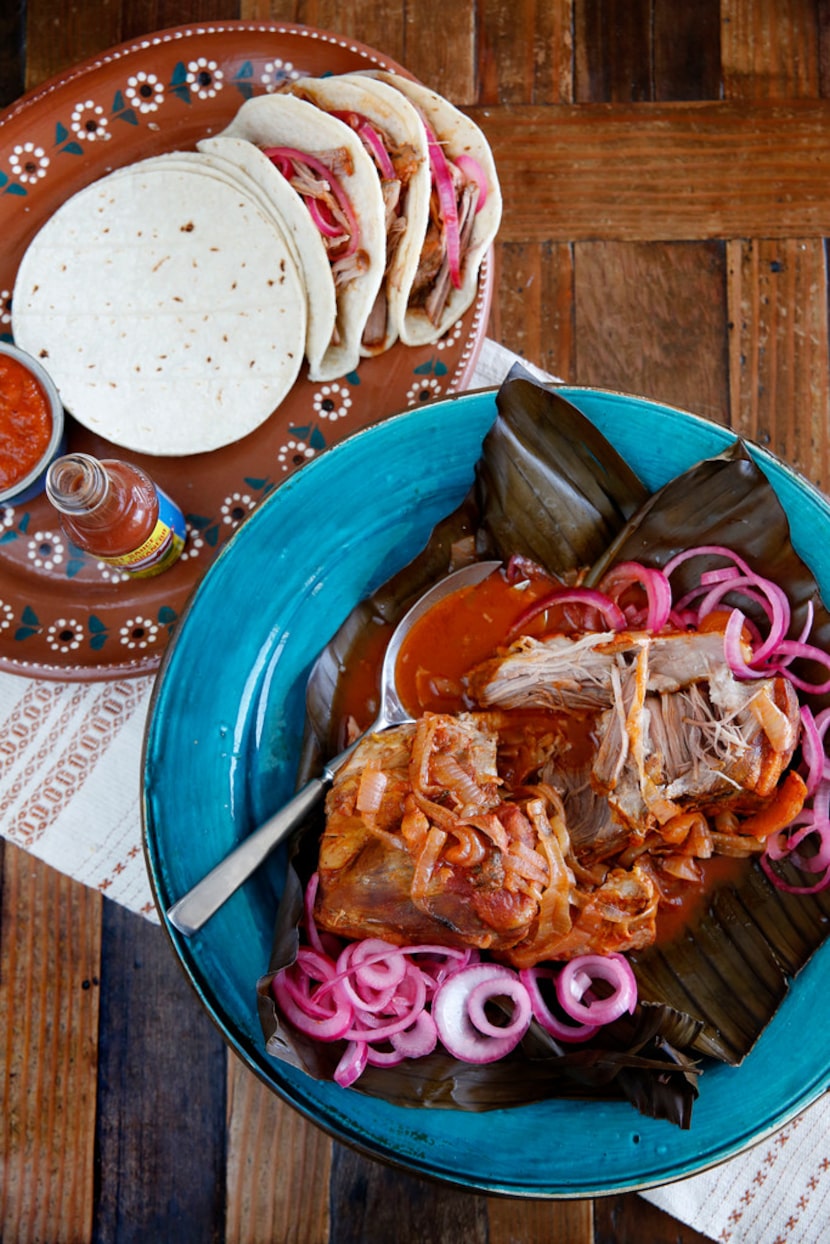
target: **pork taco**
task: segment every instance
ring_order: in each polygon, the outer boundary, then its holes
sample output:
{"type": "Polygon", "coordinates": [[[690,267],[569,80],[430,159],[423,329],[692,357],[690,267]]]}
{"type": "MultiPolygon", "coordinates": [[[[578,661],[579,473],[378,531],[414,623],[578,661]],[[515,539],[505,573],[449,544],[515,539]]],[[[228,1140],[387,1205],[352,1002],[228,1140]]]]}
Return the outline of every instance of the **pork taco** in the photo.
{"type": "Polygon", "coordinates": [[[385,268],[386,242],[383,199],[374,166],[360,139],[347,125],[306,101],[284,93],[256,97],[245,102],[219,138],[242,138],[260,149],[299,197],[322,238],[336,300],[337,315],[333,336],[322,358],[309,372],[311,380],[333,380],[357,368],[364,329],[382,282],[385,268]]]}
{"type": "Polygon", "coordinates": [[[425,130],[429,154],[432,188],[428,221],[400,335],[403,342],[413,346],[429,343],[441,337],[472,303],[476,295],[481,264],[497,232],[501,220],[502,198],[492,151],[481,129],[468,117],[439,94],[414,81],[378,69],[360,76],[391,86],[407,98],[419,114],[425,130]]]}
{"type": "Polygon", "coordinates": [[[306,356],[311,377],[319,380],[319,373],[335,332],[337,310],[334,285],[331,279],[326,251],[321,235],[300,198],[267,157],[254,145],[240,138],[221,136],[197,142],[198,153],[178,153],[176,158],[188,157],[193,160],[202,160],[218,174],[237,179],[256,200],[264,213],[271,216],[282,233],[302,278],[306,294],[306,356]]]}
{"type": "Polygon", "coordinates": [[[291,83],[288,90],[294,95],[309,102],[348,125],[357,134],[375,166],[384,203],[386,247],[385,275],[363,331],[361,353],[367,357],[386,351],[400,335],[428,223],[431,178],[426,134],[417,112],[406,97],[386,84],[354,73],[323,78],[302,78],[291,83]]]}

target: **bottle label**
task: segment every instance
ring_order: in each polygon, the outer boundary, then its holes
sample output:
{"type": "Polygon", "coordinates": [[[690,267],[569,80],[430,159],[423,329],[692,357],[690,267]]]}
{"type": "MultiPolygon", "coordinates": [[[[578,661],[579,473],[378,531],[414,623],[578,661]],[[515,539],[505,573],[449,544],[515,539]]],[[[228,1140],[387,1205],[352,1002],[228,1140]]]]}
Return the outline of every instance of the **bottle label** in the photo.
{"type": "Polygon", "coordinates": [[[100,557],[105,563],[124,569],[133,577],[149,577],[160,573],[171,565],[180,555],[184,547],[186,536],[186,524],[181,510],[163,490],[157,488],[159,511],[155,527],[145,541],[136,549],[123,555],[100,557]]]}

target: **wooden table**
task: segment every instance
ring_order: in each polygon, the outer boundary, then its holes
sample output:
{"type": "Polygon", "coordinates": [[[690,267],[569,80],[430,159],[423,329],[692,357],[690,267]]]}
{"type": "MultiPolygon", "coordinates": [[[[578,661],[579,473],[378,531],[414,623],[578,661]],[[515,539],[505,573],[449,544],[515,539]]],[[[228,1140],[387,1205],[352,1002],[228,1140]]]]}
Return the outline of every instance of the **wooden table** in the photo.
{"type": "MultiPolygon", "coordinates": [[[[457,0],[450,10],[444,0],[157,0],[17,0],[0,15],[0,105],[104,48],[153,30],[219,18],[294,20],[352,36],[382,50],[473,114],[492,141],[506,196],[490,335],[570,381],[630,391],[695,410],[775,449],[821,487],[829,487],[827,237],[830,232],[830,109],[825,101],[830,48],[829,0],[551,0],[457,0]]],[[[413,1241],[560,1241],[572,1244],[692,1243],[704,1239],[632,1195],[591,1201],[529,1202],[492,1199],[418,1181],[335,1144],[267,1091],[229,1052],[197,1003],[160,930],[7,844],[0,852],[0,1236],[9,1244],[102,1241],[367,1241],[373,1244],[413,1241]]]]}

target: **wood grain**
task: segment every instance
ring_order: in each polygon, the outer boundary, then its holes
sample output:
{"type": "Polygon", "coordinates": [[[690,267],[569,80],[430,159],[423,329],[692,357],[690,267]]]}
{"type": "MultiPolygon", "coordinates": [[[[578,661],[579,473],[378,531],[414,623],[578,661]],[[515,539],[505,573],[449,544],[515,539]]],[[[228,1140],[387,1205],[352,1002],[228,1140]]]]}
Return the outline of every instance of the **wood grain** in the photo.
{"type": "Polygon", "coordinates": [[[318,1244],[329,1239],[329,1196],[309,1195],[310,1190],[328,1189],[332,1162],[332,1143],[329,1137],[281,1100],[231,1054],[228,1060],[228,1123],[226,1244],[257,1244],[270,1239],[285,1244],[318,1244]]]}
{"type": "Polygon", "coordinates": [[[818,94],[819,80],[821,18],[817,8],[797,0],[777,0],[773,3],[757,0],[750,4],[739,0],[722,0],[722,45],[721,54],[723,77],[728,98],[753,100],[807,97],[818,94]]]}
{"type": "Polygon", "coordinates": [[[739,236],[820,237],[830,232],[830,104],[813,99],[778,104],[694,103],[625,105],[506,106],[498,109],[472,108],[469,113],[485,132],[493,148],[504,191],[505,215],[500,237],[504,242],[609,239],[629,242],[724,238],[739,236]]]}
{"type": "Polygon", "coordinates": [[[716,242],[687,242],[656,245],[595,242],[575,246],[576,372],[579,382],[646,396],[695,412],[723,423],[728,420],[729,387],[727,374],[726,311],[724,292],[724,246],[716,242]]]}
{"type": "Polygon", "coordinates": [[[0,1238],[19,1244],[84,1244],[91,1236],[93,1213],[93,1167],[96,1112],[96,1048],[99,1006],[101,898],[8,843],[3,850],[0,935],[0,1103],[0,1238]]]}
{"type": "Polygon", "coordinates": [[[99,1162],[95,1241],[142,1244],[150,1240],[174,1240],[179,1244],[207,1244],[224,1240],[226,1139],[226,1046],[198,1001],[160,928],[108,901],[102,908],[101,1006],[97,1056],[98,1070],[97,1147],[99,1162]]]}
{"type": "Polygon", "coordinates": [[[738,433],[779,453],[821,488],[829,486],[830,395],[828,391],[828,327],[826,302],[815,294],[827,285],[827,260],[822,240],[758,240],[729,243],[729,284],[730,368],[732,425],[738,433]]]}

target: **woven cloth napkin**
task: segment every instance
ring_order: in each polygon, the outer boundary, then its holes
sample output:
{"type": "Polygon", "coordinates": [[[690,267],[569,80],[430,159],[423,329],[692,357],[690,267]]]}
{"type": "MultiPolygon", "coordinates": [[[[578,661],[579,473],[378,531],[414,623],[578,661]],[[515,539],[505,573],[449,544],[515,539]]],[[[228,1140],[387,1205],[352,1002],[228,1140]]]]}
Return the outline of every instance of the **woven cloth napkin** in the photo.
{"type": "MultiPolygon", "coordinates": [[[[141,837],[140,755],[154,677],[87,683],[40,680],[0,672],[0,834],[19,847],[153,922],[159,920],[145,867],[141,837]]],[[[647,1199],[721,1244],[811,1244],[830,1239],[830,1099],[826,1096],[763,1143],[707,1172],[644,1194],[647,1199]]],[[[518,356],[487,339],[468,387],[499,385],[518,356]]]]}

